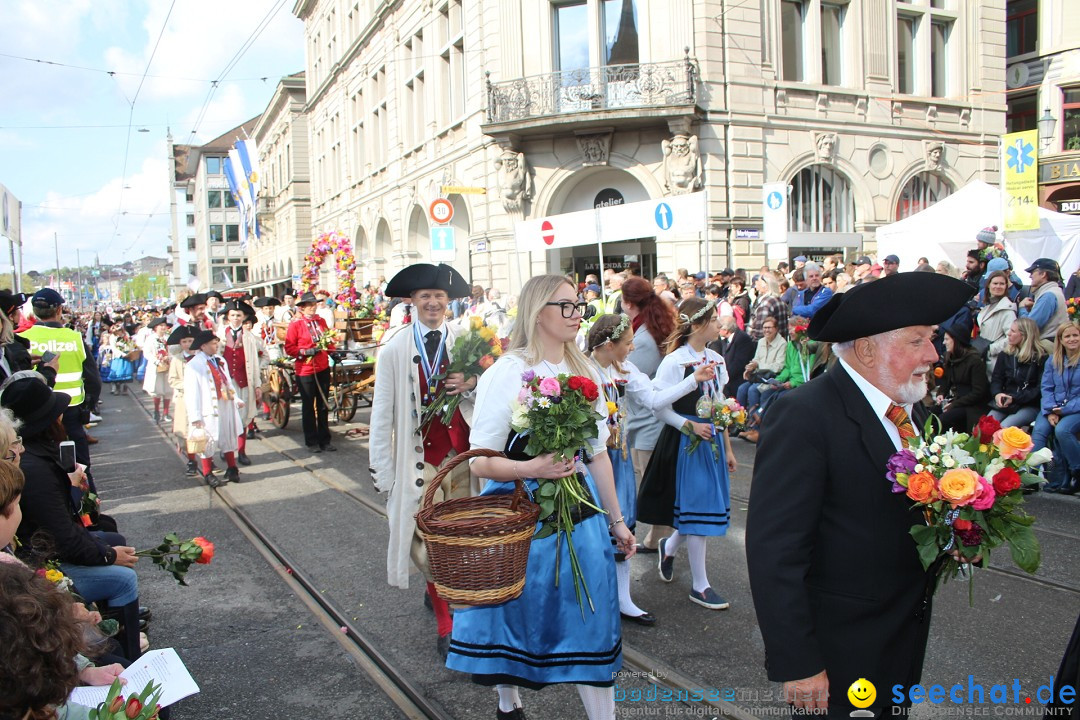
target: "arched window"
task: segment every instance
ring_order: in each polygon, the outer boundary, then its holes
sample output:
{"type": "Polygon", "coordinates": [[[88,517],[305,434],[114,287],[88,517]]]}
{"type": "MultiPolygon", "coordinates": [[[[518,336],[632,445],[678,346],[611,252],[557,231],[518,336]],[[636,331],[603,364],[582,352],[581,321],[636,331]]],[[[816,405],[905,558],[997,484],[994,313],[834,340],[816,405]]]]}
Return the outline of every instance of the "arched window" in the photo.
{"type": "Polygon", "coordinates": [[[802,169],[791,181],[789,221],[789,232],[826,232],[849,233],[854,232],[855,216],[854,201],[849,181],[842,173],[826,165],[818,164],[802,169]]]}
{"type": "Polygon", "coordinates": [[[910,178],[904,187],[897,204],[896,213],[896,220],[901,220],[925,209],[948,196],[953,192],[952,185],[936,174],[927,171],[919,173],[910,178]]]}

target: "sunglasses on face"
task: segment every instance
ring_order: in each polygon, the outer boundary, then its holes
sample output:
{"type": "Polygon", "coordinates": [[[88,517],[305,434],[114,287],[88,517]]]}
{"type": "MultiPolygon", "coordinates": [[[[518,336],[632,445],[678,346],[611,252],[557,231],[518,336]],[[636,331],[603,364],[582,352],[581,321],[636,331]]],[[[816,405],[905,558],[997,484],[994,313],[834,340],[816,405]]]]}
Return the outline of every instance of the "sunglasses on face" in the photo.
{"type": "Polygon", "coordinates": [[[561,308],[562,318],[567,319],[572,318],[575,312],[580,316],[584,314],[585,309],[589,306],[584,302],[559,301],[561,302],[548,302],[544,304],[547,306],[557,306],[561,308]]]}

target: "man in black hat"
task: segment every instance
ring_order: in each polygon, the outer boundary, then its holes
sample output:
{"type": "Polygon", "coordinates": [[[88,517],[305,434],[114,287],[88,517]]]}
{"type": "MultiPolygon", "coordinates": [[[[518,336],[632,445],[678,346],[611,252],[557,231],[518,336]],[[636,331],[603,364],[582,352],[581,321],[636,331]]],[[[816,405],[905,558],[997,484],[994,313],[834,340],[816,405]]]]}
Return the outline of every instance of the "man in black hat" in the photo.
{"type": "Polygon", "coordinates": [[[283,293],[281,301],[274,310],[274,318],[276,322],[284,323],[288,324],[292,321],[297,313],[296,300],[296,294],[294,290],[290,289],[283,293]]]}
{"type": "Polygon", "coordinates": [[[184,382],[186,365],[194,356],[195,352],[191,346],[198,331],[194,327],[180,325],[175,328],[166,341],[168,346],[177,346],[177,351],[171,358],[167,381],[173,392],[173,432],[180,440],[179,446],[181,454],[185,455],[188,461],[186,472],[187,476],[196,476],[199,472],[196,456],[187,446],[188,427],[186,406],[184,398],[184,382]]]}
{"type": "Polygon", "coordinates": [[[814,317],[807,332],[812,340],[831,342],[839,361],[832,370],[780,398],[765,417],[756,456],[747,520],[746,548],[751,589],[764,642],[769,680],[783,682],[786,697],[797,709],[848,715],[847,688],[863,677],[879,689],[871,710],[889,714],[894,684],[908,688],[919,682],[929,627],[933,572],[924,571],[909,529],[924,520],[903,494],[894,494],[886,475],[886,463],[922,426],[926,413],[921,402],[927,391],[927,374],[939,357],[931,341],[934,325],[949,318],[975,291],[964,283],[941,274],[901,273],[836,294],[814,317]]]}
{"type": "Polygon", "coordinates": [[[181,301],[180,306],[182,313],[177,312],[177,323],[181,325],[191,325],[201,329],[214,330],[213,322],[206,317],[207,298],[205,294],[197,293],[189,296],[181,301]]]}
{"type": "Polygon", "coordinates": [[[1019,303],[1019,317],[1026,317],[1035,321],[1039,328],[1041,343],[1052,354],[1055,334],[1060,326],[1069,320],[1066,301],[1061,285],[1061,274],[1059,264],[1051,258],[1038,258],[1026,270],[1031,276],[1031,296],[1026,298],[1019,303]]]}
{"type": "Polygon", "coordinates": [[[201,454],[202,476],[212,488],[228,482],[240,482],[235,454],[242,427],[239,413],[244,403],[237,396],[236,387],[229,373],[227,364],[218,355],[220,339],[210,330],[201,330],[195,336],[191,347],[198,350],[184,369],[184,400],[188,417],[189,441],[195,428],[203,429],[210,438],[201,454]],[[213,474],[211,462],[215,452],[222,452],[228,467],[222,480],[213,474]]]}
{"type": "Polygon", "coordinates": [[[170,404],[172,393],[167,380],[170,361],[166,340],[170,332],[168,321],[161,316],[150,321],[146,328],[150,331],[141,347],[147,363],[142,388],[152,397],[154,406],[154,422],[171,421],[170,404]],[[165,406],[162,414],[162,405],[165,406]]]}
{"type": "MultiPolygon", "coordinates": [[[[438,623],[438,648],[445,658],[452,624],[447,603],[436,594],[422,543],[415,532],[415,516],[426,485],[448,459],[469,449],[469,422],[472,406],[471,392],[477,380],[455,373],[440,381],[437,376],[446,372],[458,329],[444,320],[449,300],[470,295],[470,286],[458,272],[444,264],[436,265],[421,263],[403,269],[387,284],[387,296],[411,298],[415,317],[385,343],[379,354],[371,416],[379,421],[371,423],[370,458],[372,480],[380,491],[389,491],[387,506],[390,534],[387,558],[388,584],[407,589],[411,558],[428,580],[427,588],[438,623]],[[421,428],[420,417],[443,388],[451,395],[467,394],[451,419],[436,418],[421,428]]],[[[461,464],[443,483],[439,500],[470,495],[470,479],[467,464],[461,464]]]]}
{"type": "Polygon", "coordinates": [[[297,306],[300,311],[288,327],[285,343],[285,354],[296,359],[296,374],[301,396],[302,424],[307,448],[313,453],[337,450],[331,441],[331,435],[328,424],[328,400],[330,388],[329,350],[335,349],[335,343],[323,341],[329,330],[325,320],[316,314],[318,300],[312,292],[305,292],[299,299],[297,306]]]}
{"type": "Polygon", "coordinates": [[[267,360],[271,362],[281,357],[283,353],[281,341],[278,337],[277,330],[274,319],[274,311],[276,307],[281,305],[281,301],[271,297],[261,297],[255,299],[252,303],[256,311],[255,325],[252,332],[261,340],[267,360]]]}
{"type": "Polygon", "coordinates": [[[207,318],[212,324],[211,329],[215,329],[223,323],[225,312],[222,306],[224,302],[224,297],[217,291],[211,290],[206,293],[206,305],[205,314],[207,318]]]}
{"type": "Polygon", "coordinates": [[[255,437],[255,423],[261,398],[261,375],[260,371],[262,360],[258,340],[245,321],[255,311],[246,303],[234,300],[227,303],[224,308],[226,323],[217,332],[223,343],[222,352],[243,405],[241,412],[241,431],[238,438],[238,461],[240,465],[247,466],[252,463],[246,454],[246,439],[255,437]]]}

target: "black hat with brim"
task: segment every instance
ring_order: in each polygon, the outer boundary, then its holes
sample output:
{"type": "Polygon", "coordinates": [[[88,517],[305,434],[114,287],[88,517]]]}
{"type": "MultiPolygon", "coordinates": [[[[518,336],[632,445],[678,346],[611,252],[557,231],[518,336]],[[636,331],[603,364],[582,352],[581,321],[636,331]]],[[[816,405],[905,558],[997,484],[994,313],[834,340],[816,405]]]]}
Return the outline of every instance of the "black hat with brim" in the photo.
{"type": "Polygon", "coordinates": [[[207,295],[200,293],[194,294],[184,299],[180,304],[181,308],[187,309],[201,305],[205,305],[207,300],[207,295]]]}
{"type": "Polygon", "coordinates": [[[185,338],[194,338],[197,332],[195,328],[189,325],[180,325],[171,332],[166,341],[166,345],[179,345],[181,340],[185,338]]]}
{"type": "Polygon", "coordinates": [[[249,316],[255,316],[255,311],[248,303],[238,300],[231,300],[223,306],[223,309],[226,314],[231,311],[238,310],[249,316]]]}
{"type": "Polygon", "coordinates": [[[389,297],[410,297],[413,292],[424,289],[444,290],[451,299],[467,297],[471,294],[471,286],[455,269],[445,264],[434,265],[426,263],[419,263],[407,267],[398,272],[389,282],[386,287],[385,295],[389,297]]]}
{"type": "Polygon", "coordinates": [[[224,302],[224,298],[222,294],[217,291],[211,290],[205,294],[207,299],[212,297],[216,298],[220,301],[224,302]]]}
{"type": "Polygon", "coordinates": [[[311,291],[303,293],[296,301],[295,304],[298,306],[309,304],[315,304],[319,302],[319,300],[311,291]]]}
{"type": "Polygon", "coordinates": [[[35,437],[52,425],[64,412],[72,400],[69,395],[51,390],[42,378],[27,377],[15,380],[0,393],[0,405],[11,410],[15,417],[21,421],[20,433],[27,438],[35,437]]]}
{"type": "Polygon", "coordinates": [[[24,293],[14,293],[6,288],[0,291],[0,310],[6,314],[10,314],[15,309],[24,305],[30,297],[24,293]]]}
{"type": "Polygon", "coordinates": [[[161,325],[168,325],[168,319],[163,317],[158,317],[149,322],[147,326],[149,330],[150,329],[154,329],[161,325]]]}
{"type": "Polygon", "coordinates": [[[835,294],[811,319],[808,329],[809,339],[826,342],[845,342],[905,327],[936,325],[950,319],[975,293],[975,288],[960,280],[936,273],[906,272],[884,277],[873,282],[855,286],[843,293],[835,294]]]}
{"type": "Polygon", "coordinates": [[[253,300],[254,307],[258,307],[277,306],[282,304],[281,301],[276,298],[270,297],[260,297],[253,300]]]}
{"type": "Polygon", "coordinates": [[[213,331],[207,330],[201,330],[194,335],[193,347],[200,348],[204,345],[214,340],[219,340],[218,336],[213,331]]]}

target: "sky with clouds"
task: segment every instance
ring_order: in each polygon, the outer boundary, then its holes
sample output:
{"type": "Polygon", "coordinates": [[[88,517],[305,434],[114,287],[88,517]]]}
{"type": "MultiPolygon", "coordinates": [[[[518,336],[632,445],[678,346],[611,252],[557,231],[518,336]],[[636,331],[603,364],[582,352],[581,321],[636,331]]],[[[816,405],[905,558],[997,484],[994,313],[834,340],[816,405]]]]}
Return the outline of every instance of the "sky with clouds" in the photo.
{"type": "MultiPolygon", "coordinates": [[[[24,269],[44,271],[55,266],[53,235],[57,234],[61,266],[76,266],[77,251],[82,263],[121,263],[148,255],[165,256],[170,223],[166,135],[171,128],[175,143],[204,143],[261,113],[281,77],[304,69],[303,23],[291,14],[293,0],[49,0],[0,0],[0,96],[5,99],[0,115],[0,182],[23,203],[22,226],[24,269]],[[219,78],[264,18],[268,19],[264,29],[220,82],[207,103],[213,80],[219,78]]],[[[11,272],[7,240],[0,246],[0,273],[11,272]]]]}

